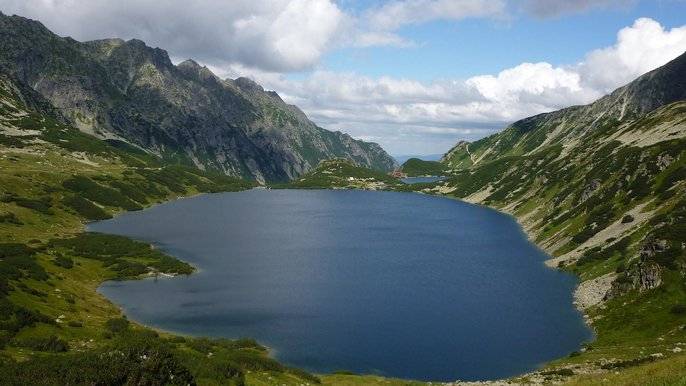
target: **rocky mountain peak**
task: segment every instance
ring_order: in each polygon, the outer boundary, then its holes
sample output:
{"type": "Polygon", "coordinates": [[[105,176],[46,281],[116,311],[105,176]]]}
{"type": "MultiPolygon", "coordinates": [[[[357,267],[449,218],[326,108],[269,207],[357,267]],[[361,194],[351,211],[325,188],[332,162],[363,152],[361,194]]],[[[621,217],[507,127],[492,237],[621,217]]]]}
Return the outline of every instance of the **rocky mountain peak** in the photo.
{"type": "Polygon", "coordinates": [[[686,98],[686,52],[661,67],[647,73],[626,85],[617,89],[610,94],[594,103],[598,109],[603,109],[607,111],[607,115],[619,120],[633,119],[666,105],[686,98]]]}
{"type": "Polygon", "coordinates": [[[12,15],[10,16],[5,14],[0,11],[0,25],[13,25],[19,28],[28,28],[47,33],[51,33],[48,28],[44,26],[41,22],[16,15],[12,15]]]}
{"type": "Polygon", "coordinates": [[[312,122],[296,107],[285,104],[275,92],[267,92],[251,79],[221,80],[208,69],[191,60],[174,66],[165,50],[148,46],[140,40],[103,39],[83,43],[54,35],[39,23],[24,18],[0,16],[0,64],[12,75],[33,88],[68,117],[73,125],[85,132],[99,137],[124,139],[168,160],[230,175],[253,178],[259,181],[285,181],[293,179],[310,170],[321,160],[344,156],[364,166],[387,170],[397,167],[394,160],[377,145],[363,142],[320,128],[312,122]]]}
{"type": "Polygon", "coordinates": [[[277,103],[281,103],[285,104],[285,103],[282,99],[277,92],[273,91],[268,91],[266,92],[268,96],[277,101],[277,103]]]}
{"type": "Polygon", "coordinates": [[[177,67],[186,69],[198,71],[202,69],[206,69],[207,67],[201,65],[192,59],[188,59],[178,64],[177,67]]]}
{"type": "Polygon", "coordinates": [[[221,79],[205,66],[201,66],[200,64],[195,61],[191,59],[188,59],[176,66],[185,75],[192,78],[204,81],[206,81],[210,79],[216,82],[221,82],[221,79]]]}
{"type": "Polygon", "coordinates": [[[243,91],[249,93],[264,93],[264,88],[251,79],[246,77],[240,77],[232,81],[236,86],[243,91]]]}

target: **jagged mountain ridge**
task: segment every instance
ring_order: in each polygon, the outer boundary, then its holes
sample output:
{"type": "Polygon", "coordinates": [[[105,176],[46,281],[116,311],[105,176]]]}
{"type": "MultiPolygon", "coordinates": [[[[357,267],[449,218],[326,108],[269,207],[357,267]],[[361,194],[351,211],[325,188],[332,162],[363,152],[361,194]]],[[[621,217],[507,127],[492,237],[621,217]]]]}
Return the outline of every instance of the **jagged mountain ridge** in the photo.
{"type": "Polygon", "coordinates": [[[391,170],[397,167],[395,161],[377,144],[355,140],[346,134],[324,130],[309,120],[301,110],[285,103],[273,92],[267,92],[250,79],[222,80],[190,59],[175,67],[165,50],[147,46],[140,40],[107,39],[82,43],[70,38],[60,38],[38,22],[16,16],[0,15],[0,64],[15,77],[35,89],[62,112],[78,128],[101,138],[122,139],[151,151],[168,161],[194,165],[202,169],[217,171],[230,175],[255,178],[259,181],[288,181],[312,169],[322,160],[340,157],[348,158],[362,166],[383,170],[391,170]]]}

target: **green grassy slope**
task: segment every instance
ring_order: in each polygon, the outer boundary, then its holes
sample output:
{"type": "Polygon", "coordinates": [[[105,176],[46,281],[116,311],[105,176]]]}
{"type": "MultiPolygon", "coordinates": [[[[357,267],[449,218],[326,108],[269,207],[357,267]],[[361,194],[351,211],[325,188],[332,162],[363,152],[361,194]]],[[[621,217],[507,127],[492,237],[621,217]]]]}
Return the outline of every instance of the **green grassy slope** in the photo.
{"type": "Polygon", "coordinates": [[[397,179],[379,171],[361,167],[346,159],[339,158],[334,160],[322,161],[316,169],[287,184],[279,185],[272,185],[271,188],[308,189],[364,189],[368,190],[389,189],[393,187],[399,187],[405,184],[397,179]]]}
{"type": "Polygon", "coordinates": [[[434,161],[426,161],[416,158],[409,158],[401,167],[401,171],[405,173],[410,177],[425,176],[443,176],[449,174],[449,168],[445,164],[434,161]]]}
{"type": "Polygon", "coordinates": [[[318,383],[319,379],[301,370],[287,368],[269,357],[266,349],[250,339],[233,340],[180,337],[156,332],[126,320],[118,308],[95,292],[102,281],[148,277],[158,273],[191,274],[194,268],[185,263],[152,249],[149,245],[121,237],[83,233],[83,221],[107,218],[124,210],[137,210],[156,203],[203,192],[242,190],[251,187],[250,183],[181,166],[168,166],[144,152],[123,143],[109,144],[83,134],[65,124],[41,98],[4,75],[0,75],[0,385],[115,384],[135,384],[144,385],[196,383],[202,385],[237,384],[294,384],[318,383]]]}

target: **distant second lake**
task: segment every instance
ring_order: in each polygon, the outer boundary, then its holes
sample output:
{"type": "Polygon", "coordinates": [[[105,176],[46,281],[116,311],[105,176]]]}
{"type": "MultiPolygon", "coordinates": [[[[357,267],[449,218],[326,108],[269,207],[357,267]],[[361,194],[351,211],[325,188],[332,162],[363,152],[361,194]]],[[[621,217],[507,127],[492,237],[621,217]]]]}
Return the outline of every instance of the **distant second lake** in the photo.
{"type": "Polygon", "coordinates": [[[445,179],[445,177],[437,176],[432,176],[430,177],[412,177],[402,178],[401,181],[402,181],[409,184],[422,183],[430,183],[440,181],[444,179],[445,179]]]}
{"type": "Polygon", "coordinates": [[[545,362],[569,354],[594,337],[571,302],[576,277],[544,267],[546,255],[529,242],[513,219],[496,211],[448,199],[418,194],[337,190],[315,191],[257,189],[243,192],[206,195],[175,201],[87,226],[89,231],[123,235],[153,243],[157,248],[192,264],[201,271],[188,276],[105,283],[98,290],[125,311],[129,318],[158,329],[189,335],[232,338],[251,337],[272,349],[272,355],[283,363],[321,374],[345,368],[357,373],[436,381],[495,379],[533,370],[545,362]]]}

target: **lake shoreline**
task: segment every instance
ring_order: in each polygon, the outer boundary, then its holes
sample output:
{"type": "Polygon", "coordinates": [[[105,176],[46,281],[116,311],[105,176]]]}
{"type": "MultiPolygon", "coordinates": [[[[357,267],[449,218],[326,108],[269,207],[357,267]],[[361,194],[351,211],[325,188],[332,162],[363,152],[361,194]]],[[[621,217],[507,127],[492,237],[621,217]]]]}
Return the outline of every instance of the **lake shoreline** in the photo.
{"type": "MultiPolygon", "coordinates": [[[[516,221],[517,225],[520,229],[521,233],[526,234],[526,238],[528,242],[537,248],[541,251],[543,251],[539,246],[531,241],[531,237],[528,233],[523,231],[524,229],[518,221],[516,221]]],[[[483,207],[498,213],[507,215],[509,217],[514,217],[515,220],[518,220],[515,216],[497,209],[488,206],[476,204],[475,206],[483,207]]],[[[438,198],[452,198],[458,201],[461,201],[467,204],[474,204],[467,201],[455,198],[438,195],[434,195],[438,198]]],[[[168,201],[164,203],[167,203],[172,201],[176,201],[181,198],[189,198],[194,197],[199,195],[190,195],[187,197],[179,197],[168,201]]],[[[535,373],[526,373],[514,376],[516,378],[528,375],[536,374],[535,373]]],[[[186,336],[194,336],[190,334],[188,335],[174,333],[175,335],[186,336]]],[[[168,332],[174,332],[161,329],[161,331],[168,332]]],[[[145,325],[143,322],[139,324],[145,325]]],[[[486,382],[485,380],[480,382],[486,382]]],[[[505,379],[510,379],[509,377],[505,379]]]]}
{"type": "MultiPolygon", "coordinates": [[[[592,324],[591,319],[586,310],[590,307],[599,303],[603,296],[611,286],[610,276],[606,275],[598,279],[603,280],[591,280],[582,282],[579,276],[573,273],[567,272],[576,276],[579,280],[573,294],[574,299],[573,304],[576,308],[583,316],[584,322],[594,335],[594,339],[590,343],[596,340],[598,335],[596,330],[592,324]]],[[[556,265],[550,263],[556,259],[545,247],[537,243],[527,226],[527,223],[513,213],[494,207],[465,199],[432,192],[434,191],[419,191],[414,193],[416,193],[451,199],[469,204],[487,208],[506,215],[514,219],[529,242],[549,257],[543,263],[549,268],[559,271],[565,272],[556,265]]],[[[521,376],[531,375],[533,374],[522,374],[521,376]]]]}

